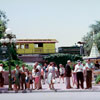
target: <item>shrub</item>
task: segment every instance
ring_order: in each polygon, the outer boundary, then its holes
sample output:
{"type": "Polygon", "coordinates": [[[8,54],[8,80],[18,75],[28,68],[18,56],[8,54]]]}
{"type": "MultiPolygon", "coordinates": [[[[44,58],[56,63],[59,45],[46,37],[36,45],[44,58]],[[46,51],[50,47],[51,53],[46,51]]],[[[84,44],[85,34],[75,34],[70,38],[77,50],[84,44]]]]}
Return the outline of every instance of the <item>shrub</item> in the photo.
{"type": "Polygon", "coordinates": [[[4,64],[3,65],[3,67],[7,72],[9,70],[9,66],[11,66],[11,70],[14,70],[17,64],[18,65],[21,67],[23,64],[27,67],[29,67],[20,60],[12,60],[10,61],[0,61],[0,63],[4,64]]]}
{"type": "Polygon", "coordinates": [[[100,75],[98,75],[96,79],[96,83],[97,85],[100,81],[100,75]]]}
{"type": "Polygon", "coordinates": [[[82,62],[82,57],[78,55],[67,54],[59,53],[57,54],[52,54],[44,57],[44,60],[48,62],[49,63],[50,62],[54,62],[58,65],[61,64],[66,65],[67,61],[68,60],[72,60],[70,61],[74,62],[78,60],[81,60],[82,62]]]}

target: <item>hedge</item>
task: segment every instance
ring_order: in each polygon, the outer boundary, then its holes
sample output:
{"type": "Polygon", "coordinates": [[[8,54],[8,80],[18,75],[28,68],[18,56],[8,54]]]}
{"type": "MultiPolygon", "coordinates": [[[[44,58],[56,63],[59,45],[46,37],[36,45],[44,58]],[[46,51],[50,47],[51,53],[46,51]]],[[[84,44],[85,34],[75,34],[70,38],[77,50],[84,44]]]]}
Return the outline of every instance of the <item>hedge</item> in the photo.
{"type": "Polygon", "coordinates": [[[11,70],[15,69],[16,65],[19,65],[20,68],[23,64],[27,67],[29,67],[20,60],[17,60],[5,61],[0,60],[0,64],[1,62],[3,64],[3,68],[7,71],[9,70],[9,64],[11,66],[11,70]]]}
{"type": "Polygon", "coordinates": [[[96,83],[97,85],[100,81],[100,75],[98,75],[96,79],[96,83]]]}
{"type": "Polygon", "coordinates": [[[67,61],[67,60],[71,60],[72,62],[76,62],[77,60],[81,60],[82,62],[82,57],[79,55],[67,54],[61,53],[57,53],[59,54],[51,54],[47,56],[44,57],[44,60],[49,63],[50,62],[54,62],[58,65],[61,64],[66,65],[67,61]]]}

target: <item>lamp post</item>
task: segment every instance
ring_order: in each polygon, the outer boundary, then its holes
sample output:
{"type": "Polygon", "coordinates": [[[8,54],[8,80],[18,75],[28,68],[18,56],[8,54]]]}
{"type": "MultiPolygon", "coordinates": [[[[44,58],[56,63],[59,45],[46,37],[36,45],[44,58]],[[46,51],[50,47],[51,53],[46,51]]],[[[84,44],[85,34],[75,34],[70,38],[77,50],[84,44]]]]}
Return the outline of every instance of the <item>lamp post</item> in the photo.
{"type": "Polygon", "coordinates": [[[82,42],[80,41],[76,43],[80,44],[80,55],[84,56],[85,52],[84,51],[84,46],[85,42],[82,42]]]}
{"type": "MultiPolygon", "coordinates": [[[[10,62],[12,58],[11,51],[10,50],[13,44],[14,45],[16,42],[16,37],[13,33],[12,35],[12,30],[8,28],[8,30],[7,28],[3,37],[3,38],[0,39],[0,42],[3,47],[6,46],[8,51],[8,56],[9,60],[8,58],[9,62],[9,90],[13,89],[12,88],[12,87],[11,83],[12,85],[11,80],[11,66],[10,62]]],[[[2,52],[4,52],[3,50],[2,52]]]]}

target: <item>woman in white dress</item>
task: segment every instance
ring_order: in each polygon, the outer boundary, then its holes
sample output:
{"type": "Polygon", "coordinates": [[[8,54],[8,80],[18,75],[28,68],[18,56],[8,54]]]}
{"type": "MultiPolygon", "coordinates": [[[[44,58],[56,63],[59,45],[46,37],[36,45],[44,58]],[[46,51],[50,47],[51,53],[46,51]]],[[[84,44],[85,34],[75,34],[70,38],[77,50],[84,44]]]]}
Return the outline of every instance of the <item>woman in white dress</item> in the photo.
{"type": "Polygon", "coordinates": [[[53,63],[52,61],[49,66],[48,64],[47,72],[48,70],[48,74],[47,81],[49,85],[50,90],[51,89],[54,89],[54,85],[55,81],[53,74],[54,73],[54,69],[53,66],[54,68],[53,63]]]}

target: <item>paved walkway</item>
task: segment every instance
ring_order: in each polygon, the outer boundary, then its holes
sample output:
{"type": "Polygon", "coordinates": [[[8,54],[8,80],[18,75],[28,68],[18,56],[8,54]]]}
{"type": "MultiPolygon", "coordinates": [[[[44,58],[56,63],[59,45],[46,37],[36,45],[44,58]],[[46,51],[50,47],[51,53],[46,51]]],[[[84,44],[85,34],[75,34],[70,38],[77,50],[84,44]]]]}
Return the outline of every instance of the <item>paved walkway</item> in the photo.
{"type": "MultiPolygon", "coordinates": [[[[76,86],[72,86],[72,82],[71,81],[71,86],[74,87],[70,89],[66,89],[66,84],[61,81],[61,83],[58,83],[59,79],[57,77],[55,85],[53,86],[55,86],[55,90],[50,90],[48,85],[47,82],[44,86],[43,84],[42,87],[44,89],[38,90],[29,90],[23,91],[21,90],[17,92],[20,93],[25,92],[23,93],[29,92],[27,93],[32,92],[100,92],[100,85],[95,85],[94,81],[93,84],[93,85],[92,89],[76,89],[76,86]]],[[[6,93],[15,93],[15,91],[8,91],[8,87],[7,84],[4,88],[0,88],[0,93],[3,93],[1,92],[6,93]]],[[[86,85],[84,81],[84,88],[86,88],[86,85]]]]}

